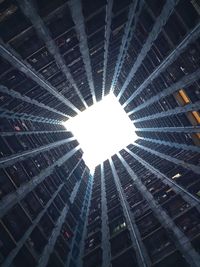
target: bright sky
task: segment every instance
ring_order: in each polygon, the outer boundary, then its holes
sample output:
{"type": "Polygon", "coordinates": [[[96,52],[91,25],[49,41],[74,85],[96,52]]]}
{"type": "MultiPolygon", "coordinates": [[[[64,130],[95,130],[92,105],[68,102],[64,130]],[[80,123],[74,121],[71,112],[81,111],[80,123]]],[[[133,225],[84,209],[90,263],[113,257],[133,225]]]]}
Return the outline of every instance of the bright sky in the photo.
{"type": "Polygon", "coordinates": [[[137,139],[137,135],[135,133],[135,128],[133,124],[120,104],[115,96],[112,93],[107,96],[103,98],[103,100],[95,104],[75,117],[71,119],[64,123],[67,130],[71,131],[80,144],[81,147],[84,153],[83,158],[86,164],[92,172],[96,166],[137,139]]]}

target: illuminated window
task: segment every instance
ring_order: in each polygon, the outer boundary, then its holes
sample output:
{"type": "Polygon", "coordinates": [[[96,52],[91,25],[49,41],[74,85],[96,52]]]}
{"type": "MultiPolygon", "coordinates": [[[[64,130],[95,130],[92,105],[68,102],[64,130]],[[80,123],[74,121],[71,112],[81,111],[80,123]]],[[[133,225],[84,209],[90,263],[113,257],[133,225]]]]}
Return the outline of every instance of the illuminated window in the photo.
{"type": "Polygon", "coordinates": [[[172,179],[176,179],[182,176],[180,175],[182,174],[178,173],[172,177],[172,179]]]}
{"type": "Polygon", "coordinates": [[[199,112],[195,111],[192,111],[192,113],[198,124],[200,124],[200,116],[199,112]]]}
{"type": "Polygon", "coordinates": [[[179,89],[179,94],[184,102],[184,104],[186,104],[190,103],[190,99],[189,98],[183,89],[181,89],[180,91],[179,89]]]}

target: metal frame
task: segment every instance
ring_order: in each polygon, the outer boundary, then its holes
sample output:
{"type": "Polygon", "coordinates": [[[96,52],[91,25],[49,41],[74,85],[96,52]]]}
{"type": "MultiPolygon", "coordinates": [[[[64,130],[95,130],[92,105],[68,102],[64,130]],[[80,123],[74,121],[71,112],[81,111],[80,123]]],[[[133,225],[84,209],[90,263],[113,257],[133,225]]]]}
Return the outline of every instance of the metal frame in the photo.
{"type": "MultiPolygon", "coordinates": [[[[37,72],[26,62],[22,59],[21,59],[20,55],[15,52],[12,48],[5,44],[4,44],[2,40],[0,42],[0,55],[6,60],[15,68],[24,73],[26,76],[30,78],[52,95],[71,109],[76,113],[80,112],[75,106],[62,95],[58,92],[56,88],[54,87],[48,82],[37,72]]],[[[67,114],[67,116],[71,116],[69,115],[67,114]]]]}
{"type": "Polygon", "coordinates": [[[153,132],[169,132],[174,133],[172,132],[183,133],[199,133],[200,131],[200,126],[187,126],[183,127],[166,127],[150,128],[136,128],[136,132],[139,131],[144,132],[148,131],[153,132]]]}
{"type": "Polygon", "coordinates": [[[112,13],[113,1],[113,0],[109,0],[108,2],[107,0],[106,13],[106,24],[105,35],[104,52],[104,58],[103,75],[102,92],[102,96],[106,95],[105,94],[106,75],[107,70],[108,54],[109,43],[111,32],[112,13]]]}
{"type": "Polygon", "coordinates": [[[177,247],[181,252],[184,256],[186,260],[190,265],[192,267],[198,267],[200,260],[200,256],[192,246],[190,241],[189,240],[182,231],[178,228],[169,215],[165,212],[161,206],[157,204],[152,195],[147,189],[145,185],[140,181],[137,176],[127,163],[125,159],[118,153],[117,154],[117,155],[120,160],[127,171],[132,178],[137,188],[144,197],[149,204],[150,207],[157,218],[165,229],[169,232],[173,234],[173,239],[177,247]]]}
{"type": "Polygon", "coordinates": [[[153,154],[160,157],[161,158],[165,159],[178,165],[182,166],[182,167],[192,171],[195,173],[200,174],[200,166],[196,166],[196,165],[188,163],[182,160],[177,159],[177,158],[162,153],[154,150],[142,145],[135,143],[134,144],[135,146],[140,148],[153,154]]]}
{"type": "Polygon", "coordinates": [[[200,199],[196,197],[189,192],[185,189],[163,173],[151,165],[147,161],[143,159],[139,156],[132,152],[130,149],[126,148],[124,150],[128,152],[131,156],[139,162],[146,168],[154,174],[156,175],[156,177],[160,179],[164,184],[168,185],[178,194],[180,194],[183,199],[191,205],[191,207],[197,207],[199,211],[200,209],[200,199]]]}
{"type": "Polygon", "coordinates": [[[152,30],[147,38],[147,39],[140,52],[128,75],[121,89],[121,96],[126,89],[128,85],[134,76],[136,72],[142,63],[142,62],[150,49],[154,40],[157,38],[162,28],[166,23],[168,19],[172,12],[173,12],[174,8],[178,2],[178,0],[167,0],[163,8],[152,29],[152,30]]]}
{"type": "MultiPolygon", "coordinates": [[[[84,223],[84,226],[82,235],[82,239],[79,246],[80,246],[80,251],[79,256],[80,254],[78,261],[77,260],[77,265],[78,267],[82,267],[83,266],[83,262],[84,248],[84,242],[87,232],[87,228],[88,220],[86,219],[84,223]]],[[[86,218],[87,218],[88,218],[90,204],[92,193],[92,187],[89,192],[89,194],[88,203],[86,213],[86,218]]],[[[93,182],[93,178],[92,176],[92,180],[93,182]]]]}
{"type": "MultiPolygon", "coordinates": [[[[87,200],[86,196],[88,192],[89,190],[90,192],[90,183],[87,184],[87,188],[86,190],[84,199],[81,211],[81,213],[79,223],[80,221],[81,220],[83,224],[85,220],[84,220],[86,216],[85,215],[84,213],[85,205],[88,209],[89,202],[87,202],[87,200]]],[[[73,260],[78,260],[73,258],[72,254],[73,246],[76,245],[76,239],[75,241],[76,235],[77,234],[74,234],[73,239],[73,240],[70,245],[70,247],[71,249],[67,258],[67,261],[65,262],[65,266],[68,267],[70,266],[70,261],[73,260]]],[[[80,224],[78,223],[74,232],[77,233],[78,231],[78,229],[79,225],[80,224]]],[[[83,231],[82,233],[82,240],[83,238],[83,231]]],[[[84,170],[85,173],[86,169],[86,167],[84,170]]],[[[83,173],[82,175],[84,175],[83,173]]]]}
{"type": "Polygon", "coordinates": [[[6,157],[0,159],[0,167],[7,167],[11,165],[11,164],[15,164],[17,161],[29,158],[29,157],[37,155],[39,153],[46,151],[64,144],[66,144],[72,141],[77,140],[73,137],[70,137],[70,138],[54,142],[47,145],[41,146],[39,148],[33,149],[26,151],[17,153],[13,155],[6,157]]]}
{"type": "MultiPolygon", "coordinates": [[[[62,224],[64,223],[65,219],[70,207],[68,204],[65,204],[65,206],[62,211],[60,217],[59,217],[51,235],[51,236],[48,241],[48,243],[45,247],[42,254],[39,259],[37,267],[44,267],[46,266],[50,255],[54,248],[54,246],[59,235],[61,230],[62,224]]],[[[81,180],[76,183],[71,194],[72,196],[73,194],[76,196],[80,187],[82,178],[83,178],[83,174],[82,173],[81,180]]],[[[74,204],[74,201],[70,203],[70,204],[74,204]]],[[[83,172],[84,174],[84,171],[83,172]]],[[[75,200],[75,197],[74,198],[75,200]]]]}
{"type": "Polygon", "coordinates": [[[151,262],[149,257],[147,253],[143,243],[137,226],[135,223],[134,217],[132,215],[129,206],[126,201],[126,198],[124,194],[120,184],[119,177],[116,170],[113,162],[112,159],[109,159],[109,163],[111,168],[113,177],[118,190],[118,191],[127,221],[128,224],[130,229],[132,242],[135,249],[136,250],[137,260],[140,267],[149,267],[151,266],[151,262]]]}
{"type": "Polygon", "coordinates": [[[0,132],[0,136],[10,136],[14,135],[18,136],[23,135],[40,134],[45,134],[56,133],[71,132],[67,130],[49,130],[49,131],[44,130],[42,131],[20,131],[4,132],[0,132]]]}
{"type": "Polygon", "coordinates": [[[136,8],[139,2],[138,0],[132,2],[129,7],[128,20],[127,20],[122,41],[116,63],[113,77],[110,90],[114,91],[114,87],[116,83],[123,64],[125,59],[126,54],[130,43],[131,39],[137,23],[138,18],[144,2],[143,1],[140,1],[140,7],[138,12],[136,14],[136,8]],[[132,27],[133,19],[134,20],[134,24],[132,27]]]}
{"type": "Polygon", "coordinates": [[[55,42],[52,38],[48,29],[41,18],[38,14],[36,8],[35,8],[32,0],[24,1],[26,0],[18,0],[18,4],[19,4],[23,13],[29,18],[33,25],[38,35],[44,42],[49,52],[51,53],[55,60],[55,61],[59,67],[60,66],[62,72],[66,78],[70,83],[73,87],[83,104],[87,109],[87,104],[83,98],[83,97],[78,88],[71,74],[69,69],[66,65],[62,56],[60,53],[58,48],[55,42]]]}
{"type": "Polygon", "coordinates": [[[169,87],[160,92],[156,95],[147,100],[143,103],[132,110],[133,111],[128,112],[128,115],[130,115],[160,100],[160,99],[165,97],[176,92],[177,91],[181,88],[186,87],[197,81],[200,76],[200,69],[197,69],[196,71],[190,74],[186,75],[183,76],[178,82],[174,83],[169,87]]]}
{"type": "Polygon", "coordinates": [[[200,153],[200,147],[192,145],[187,145],[174,142],[173,142],[157,139],[143,137],[139,137],[139,139],[140,139],[156,143],[157,144],[159,144],[169,146],[173,148],[176,148],[185,150],[189,151],[196,152],[200,153]]]}
{"type": "Polygon", "coordinates": [[[0,202],[0,217],[3,217],[7,212],[10,209],[19,201],[22,199],[30,192],[40,183],[45,180],[45,178],[52,174],[56,166],[60,166],[72,156],[80,149],[80,146],[77,146],[66,154],[60,158],[50,166],[45,169],[41,171],[39,175],[33,177],[31,180],[24,184],[19,187],[16,191],[9,194],[4,197],[0,202]]]}
{"type": "Polygon", "coordinates": [[[165,69],[177,59],[180,55],[186,49],[188,45],[197,39],[200,33],[200,23],[196,25],[196,26],[183,40],[164,60],[148,77],[133,93],[124,104],[123,106],[125,107],[126,106],[139,94],[149,85],[152,81],[153,80],[160,75],[163,70],[165,69]]]}
{"type": "Polygon", "coordinates": [[[18,92],[14,91],[13,89],[9,89],[6,87],[2,85],[0,85],[0,92],[7,94],[13,97],[21,100],[27,103],[29,103],[31,104],[39,107],[54,113],[61,115],[67,118],[67,119],[69,118],[66,114],[59,111],[44,104],[37,101],[37,100],[29,98],[28,96],[22,95],[18,92]]]}
{"type": "Polygon", "coordinates": [[[1,108],[0,109],[0,118],[14,119],[18,119],[27,120],[35,122],[42,122],[54,124],[59,124],[62,123],[58,120],[51,119],[42,117],[35,116],[30,114],[14,112],[7,109],[1,108]]]}
{"type": "Polygon", "coordinates": [[[140,119],[133,120],[133,123],[139,122],[146,121],[153,119],[161,118],[170,116],[175,115],[182,113],[190,112],[191,111],[198,110],[200,106],[200,101],[197,101],[197,102],[185,105],[185,106],[180,107],[176,107],[176,108],[161,112],[155,114],[140,118],[140,119]]]}
{"type": "MultiPolygon", "coordinates": [[[[32,224],[23,236],[18,242],[17,245],[11,252],[7,258],[2,265],[2,267],[6,267],[10,265],[17,254],[21,248],[23,246],[33,230],[38,224],[40,220],[45,213],[49,207],[53,202],[55,198],[62,189],[65,183],[66,182],[63,182],[54,193],[51,198],[47,203],[45,207],[39,214],[32,224]]],[[[79,160],[79,161],[73,169],[68,176],[69,177],[65,180],[69,179],[69,178],[77,167],[81,161],[82,159],[79,160]]]]}
{"type": "Polygon", "coordinates": [[[71,11],[72,17],[75,24],[75,28],[76,32],[79,37],[79,45],[85,67],[87,77],[90,89],[92,95],[93,103],[97,102],[96,101],[96,97],[94,83],[93,79],[91,63],[89,50],[87,40],[87,36],[85,30],[84,15],[83,17],[82,10],[82,4],[80,0],[70,0],[68,4],[71,11]]]}
{"type": "Polygon", "coordinates": [[[110,243],[108,239],[109,233],[108,220],[107,211],[107,207],[106,202],[107,204],[106,196],[105,185],[105,181],[104,166],[102,162],[101,165],[101,201],[102,215],[101,213],[102,221],[102,225],[101,229],[102,235],[102,240],[101,244],[102,248],[104,248],[102,252],[102,266],[109,266],[111,259],[110,243]]]}

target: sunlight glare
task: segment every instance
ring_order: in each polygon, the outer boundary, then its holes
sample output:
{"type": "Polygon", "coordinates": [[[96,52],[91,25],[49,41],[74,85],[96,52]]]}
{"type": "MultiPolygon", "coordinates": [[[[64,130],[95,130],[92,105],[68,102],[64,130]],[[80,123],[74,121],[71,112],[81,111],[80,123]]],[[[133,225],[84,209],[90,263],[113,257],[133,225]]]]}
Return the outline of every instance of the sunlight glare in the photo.
{"type": "Polygon", "coordinates": [[[86,164],[90,169],[93,173],[94,168],[99,164],[131,143],[133,143],[137,138],[135,131],[135,127],[122,107],[115,96],[111,93],[100,101],[95,104],[75,117],[71,119],[64,123],[64,125],[68,130],[72,132],[75,137],[78,141],[84,153],[83,158],[86,164]]]}

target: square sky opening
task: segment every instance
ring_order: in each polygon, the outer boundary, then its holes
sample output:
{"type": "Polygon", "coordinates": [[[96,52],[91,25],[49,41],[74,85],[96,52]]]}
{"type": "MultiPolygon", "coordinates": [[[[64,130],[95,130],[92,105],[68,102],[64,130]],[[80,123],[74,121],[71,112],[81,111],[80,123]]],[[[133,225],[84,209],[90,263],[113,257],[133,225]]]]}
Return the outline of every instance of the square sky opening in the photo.
{"type": "Polygon", "coordinates": [[[133,143],[137,138],[134,125],[113,93],[111,93],[104,97],[101,101],[94,104],[90,107],[75,117],[68,120],[64,124],[67,130],[71,131],[79,143],[83,151],[83,158],[86,164],[90,169],[91,172],[93,172],[94,168],[99,164],[113,155],[131,143],[133,143]]]}

